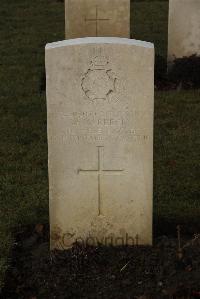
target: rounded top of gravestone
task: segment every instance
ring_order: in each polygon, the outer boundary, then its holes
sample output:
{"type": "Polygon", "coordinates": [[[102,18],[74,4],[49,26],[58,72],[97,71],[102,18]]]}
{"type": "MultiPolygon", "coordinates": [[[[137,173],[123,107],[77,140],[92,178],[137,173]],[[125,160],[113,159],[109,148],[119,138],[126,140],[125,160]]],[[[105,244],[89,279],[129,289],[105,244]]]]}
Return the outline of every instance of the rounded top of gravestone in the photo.
{"type": "Polygon", "coordinates": [[[54,48],[62,47],[67,46],[71,46],[85,44],[118,44],[133,45],[148,48],[154,48],[154,44],[152,43],[138,40],[125,38],[111,37],[84,37],[86,38],[81,38],[65,40],[56,42],[50,43],[46,45],[46,50],[54,48]]]}

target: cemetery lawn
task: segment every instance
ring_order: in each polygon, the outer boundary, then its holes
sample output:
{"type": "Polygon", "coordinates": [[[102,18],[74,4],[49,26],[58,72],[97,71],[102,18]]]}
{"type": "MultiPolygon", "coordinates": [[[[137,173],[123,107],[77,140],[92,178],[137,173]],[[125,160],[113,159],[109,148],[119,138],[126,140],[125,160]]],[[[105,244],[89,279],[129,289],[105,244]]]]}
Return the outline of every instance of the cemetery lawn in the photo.
{"type": "MultiPolygon", "coordinates": [[[[44,70],[44,48],[46,43],[64,39],[64,9],[62,1],[54,0],[36,0],[31,3],[27,0],[1,0],[0,13],[0,106],[0,225],[0,288],[1,288],[5,271],[10,264],[11,250],[14,244],[15,235],[22,231],[29,226],[33,227],[38,223],[48,223],[48,186],[47,161],[46,108],[44,70]]],[[[156,234],[175,234],[175,228],[177,224],[184,224],[183,231],[192,234],[198,231],[200,227],[198,222],[200,210],[199,195],[199,179],[198,175],[200,143],[199,134],[200,91],[183,91],[156,91],[155,98],[155,133],[154,156],[154,208],[155,230],[156,234]]],[[[167,23],[167,2],[147,1],[135,1],[136,12],[131,12],[137,23],[134,30],[136,38],[155,42],[157,54],[165,57],[166,53],[167,23]]]]}

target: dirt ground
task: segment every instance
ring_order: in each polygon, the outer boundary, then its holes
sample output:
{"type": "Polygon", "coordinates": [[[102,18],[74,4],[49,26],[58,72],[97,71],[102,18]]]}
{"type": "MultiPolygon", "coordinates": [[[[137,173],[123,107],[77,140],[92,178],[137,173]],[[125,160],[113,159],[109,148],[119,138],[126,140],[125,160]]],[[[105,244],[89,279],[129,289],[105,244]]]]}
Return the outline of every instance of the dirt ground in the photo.
{"type": "Polygon", "coordinates": [[[3,291],[2,298],[9,299],[49,299],[74,298],[81,299],[88,298],[96,299],[101,298],[112,299],[132,299],[136,298],[145,299],[200,298],[200,235],[195,235],[187,239],[181,236],[181,245],[179,250],[177,237],[160,236],[155,239],[153,247],[136,246],[132,247],[112,247],[106,248],[102,246],[96,247],[83,247],[76,243],[71,250],[59,252],[57,251],[49,252],[49,235],[48,228],[42,225],[37,226],[33,229],[26,229],[17,235],[15,245],[13,249],[12,256],[11,266],[7,274],[5,287],[3,291]]]}

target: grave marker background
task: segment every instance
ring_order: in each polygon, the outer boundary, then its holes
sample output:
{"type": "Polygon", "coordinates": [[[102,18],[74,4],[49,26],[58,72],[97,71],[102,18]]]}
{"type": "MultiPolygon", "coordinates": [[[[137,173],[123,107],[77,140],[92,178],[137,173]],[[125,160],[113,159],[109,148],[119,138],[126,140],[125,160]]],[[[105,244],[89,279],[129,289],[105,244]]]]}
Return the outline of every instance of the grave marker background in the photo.
{"type": "Polygon", "coordinates": [[[110,37],[130,37],[130,0],[65,0],[65,15],[66,39],[85,37],[101,37],[105,36],[110,37]]]}
{"type": "Polygon", "coordinates": [[[168,60],[169,62],[174,60],[174,58],[181,58],[185,56],[190,56],[194,54],[200,55],[200,0],[169,0],[169,13],[168,46],[168,60]]]}

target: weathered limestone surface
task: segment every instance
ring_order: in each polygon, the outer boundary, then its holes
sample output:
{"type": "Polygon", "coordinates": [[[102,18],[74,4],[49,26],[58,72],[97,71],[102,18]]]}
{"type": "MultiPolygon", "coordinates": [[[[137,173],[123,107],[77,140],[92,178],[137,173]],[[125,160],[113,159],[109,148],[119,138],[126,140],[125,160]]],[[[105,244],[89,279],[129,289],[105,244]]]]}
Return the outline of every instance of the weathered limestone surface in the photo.
{"type": "Polygon", "coordinates": [[[93,37],[97,36],[106,37],[130,37],[130,0],[65,0],[65,9],[66,39],[85,37],[93,37]]]}
{"type": "Polygon", "coordinates": [[[50,207],[51,241],[51,248],[68,248],[77,240],[94,245],[98,243],[118,245],[123,244],[152,244],[152,196],[153,174],[153,131],[154,81],[153,76],[154,70],[154,48],[151,43],[119,38],[83,38],[53,43],[46,46],[47,101],[48,119],[48,145],[49,167],[50,207]]]}
{"type": "Polygon", "coordinates": [[[169,0],[169,19],[168,42],[168,60],[169,62],[173,61],[175,57],[180,58],[184,56],[190,56],[194,54],[200,55],[200,0],[169,0]]]}

